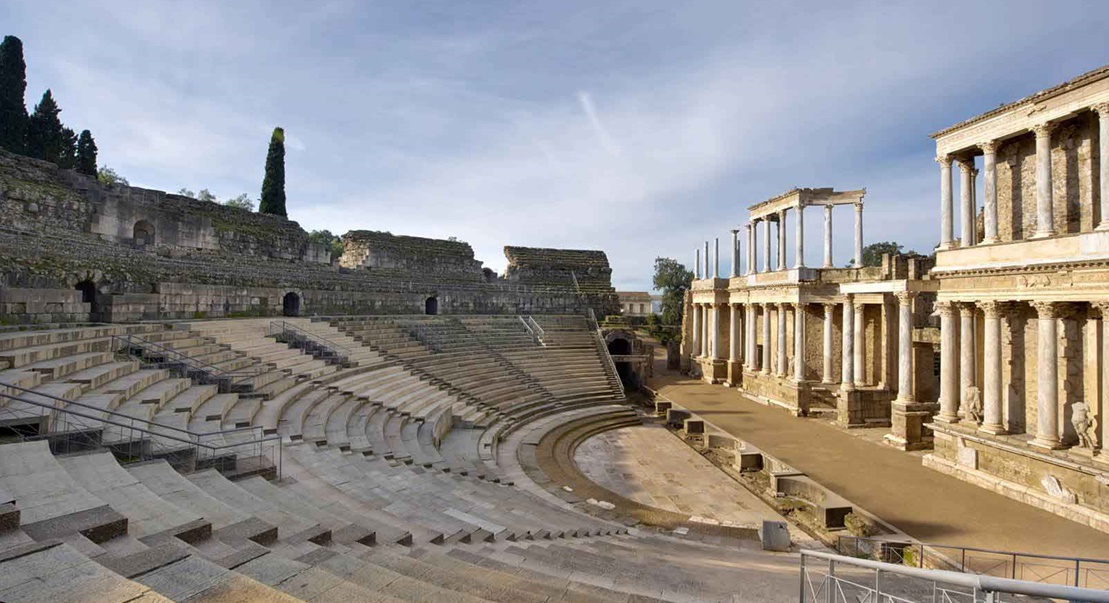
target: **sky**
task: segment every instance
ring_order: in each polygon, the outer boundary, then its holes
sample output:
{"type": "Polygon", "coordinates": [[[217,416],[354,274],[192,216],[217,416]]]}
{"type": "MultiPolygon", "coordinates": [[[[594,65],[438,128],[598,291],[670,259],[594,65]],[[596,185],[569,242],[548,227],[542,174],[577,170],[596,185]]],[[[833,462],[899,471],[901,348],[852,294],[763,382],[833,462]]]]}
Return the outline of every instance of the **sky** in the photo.
{"type": "MultiPolygon", "coordinates": [[[[28,66],[28,111],[50,87],[69,127],[93,131],[101,160],[138,186],[172,191],[207,188],[221,199],[259,193],[270,131],[285,127],[288,215],[307,229],[367,229],[467,241],[484,264],[503,273],[505,245],[605,250],[619,290],[649,290],[655,257],[672,257],[691,268],[695,249],[718,236],[722,244],[721,272],[728,273],[730,230],[747,221],[747,207],[795,187],[865,188],[864,241],[895,241],[912,250],[929,253],[939,238],[939,176],[931,133],[1109,62],[1109,2],[861,2],[623,1],[365,1],[273,2],[265,0],[145,2],[9,0],[0,4],[1,34],[21,37],[28,66]]],[[[834,213],[836,264],[849,260],[853,243],[853,209],[843,206],[834,213]]],[[[806,259],[811,266],[821,260],[821,209],[809,209],[806,215],[806,259]]],[[[787,261],[792,261],[793,216],[789,217],[787,261]]]]}

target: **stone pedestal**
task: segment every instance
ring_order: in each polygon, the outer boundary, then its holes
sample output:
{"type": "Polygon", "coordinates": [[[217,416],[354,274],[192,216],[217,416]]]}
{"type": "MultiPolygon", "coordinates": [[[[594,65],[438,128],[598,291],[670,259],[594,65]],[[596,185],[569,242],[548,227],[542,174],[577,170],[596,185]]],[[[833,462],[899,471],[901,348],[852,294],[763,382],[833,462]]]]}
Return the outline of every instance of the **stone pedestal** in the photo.
{"type": "Polygon", "coordinates": [[[727,361],[727,375],[725,385],[729,387],[741,387],[743,382],[743,363],[738,361],[727,361]]]}
{"type": "Polygon", "coordinates": [[[707,359],[700,359],[701,369],[701,379],[711,384],[719,384],[724,382],[728,377],[728,362],[724,360],[707,359]]]}
{"type": "Polygon", "coordinates": [[[925,423],[930,419],[934,411],[934,405],[926,403],[904,403],[895,401],[891,406],[891,432],[884,437],[886,443],[902,450],[911,450],[932,449],[932,443],[931,430],[925,427],[925,423]]]}
{"type": "Polygon", "coordinates": [[[837,396],[836,422],[839,426],[846,427],[862,427],[865,423],[860,412],[857,412],[861,405],[861,393],[856,390],[846,390],[842,387],[837,396]]]}

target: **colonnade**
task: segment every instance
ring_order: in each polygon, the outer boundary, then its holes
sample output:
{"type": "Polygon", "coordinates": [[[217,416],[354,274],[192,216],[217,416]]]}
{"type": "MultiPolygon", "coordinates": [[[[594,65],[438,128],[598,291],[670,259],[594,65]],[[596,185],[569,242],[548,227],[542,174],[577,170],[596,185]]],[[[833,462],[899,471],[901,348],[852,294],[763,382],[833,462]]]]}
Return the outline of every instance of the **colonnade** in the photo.
{"type": "MultiPolygon", "coordinates": [[[[976,169],[973,156],[944,154],[936,157],[941,173],[941,238],[939,250],[995,243],[1001,240],[998,232],[997,153],[1001,144],[999,140],[987,140],[976,145],[983,155],[984,204],[983,209],[984,237],[980,242],[976,240],[975,218],[977,211],[976,169]],[[960,199],[961,231],[959,239],[955,238],[953,221],[954,211],[952,163],[958,164],[960,172],[960,199]]],[[[1035,137],[1035,168],[1036,227],[1032,238],[1042,238],[1056,235],[1053,201],[1052,135],[1058,123],[1046,122],[1033,126],[1031,130],[1035,137]]],[[[1109,106],[1109,102],[1091,107],[1099,116],[1099,171],[1101,192],[1100,197],[1101,209],[1098,230],[1109,230],[1109,159],[1109,106]]]]}
{"type": "MultiPolygon", "coordinates": [[[[805,317],[810,304],[787,302],[720,304],[694,303],[692,307],[693,342],[692,355],[703,360],[740,362],[746,372],[777,376],[797,382],[807,381],[805,360],[806,340],[805,317]],[[728,357],[724,357],[720,343],[724,335],[720,313],[728,310],[728,357]],[[793,342],[788,341],[787,316],[793,313],[793,342]],[[788,369],[791,358],[793,362],[792,372],[788,369]]],[[[836,382],[834,355],[835,314],[838,308],[842,313],[842,336],[839,387],[841,391],[849,392],[866,385],[866,346],[864,312],[866,304],[857,303],[854,295],[846,294],[842,303],[823,303],[821,383],[834,386],[836,382]]],[[[912,341],[912,302],[916,294],[910,290],[894,294],[898,302],[897,399],[902,402],[914,402],[914,376],[912,341]]]]}
{"type": "MultiPolygon", "coordinates": [[[[784,208],[774,213],[764,216],[752,218],[745,226],[747,242],[747,269],[743,276],[775,270],[786,270],[787,230],[785,226],[788,208],[784,208]],[[771,223],[775,224],[778,245],[776,267],[771,267],[770,258],[771,223]],[[763,256],[760,270],[758,250],[760,237],[758,227],[760,223],[766,224],[762,241],[763,256]]],[[[796,269],[805,268],[804,229],[804,206],[794,207],[796,214],[794,240],[794,262],[792,268],[796,269]]],[[[824,246],[823,268],[833,268],[832,240],[832,212],[834,205],[828,204],[823,206],[825,210],[823,240],[824,246]]],[[[862,202],[854,203],[855,213],[854,266],[861,266],[863,241],[862,202]]],[[[738,230],[733,230],[733,276],[740,276],[738,268],[739,253],[738,230]]]]}

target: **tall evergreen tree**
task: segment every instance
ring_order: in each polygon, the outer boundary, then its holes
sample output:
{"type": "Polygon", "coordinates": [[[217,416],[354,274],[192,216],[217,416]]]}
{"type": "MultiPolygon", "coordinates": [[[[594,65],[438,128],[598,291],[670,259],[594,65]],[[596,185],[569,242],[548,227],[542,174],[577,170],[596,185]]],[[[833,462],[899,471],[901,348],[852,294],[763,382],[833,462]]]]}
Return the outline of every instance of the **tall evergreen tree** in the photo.
{"type": "Polygon", "coordinates": [[[6,36],[0,46],[0,147],[13,152],[23,153],[25,149],[28,120],[24,97],[26,88],[26,67],[23,55],[23,48],[21,40],[14,36],[6,36]]]}
{"type": "Polygon", "coordinates": [[[27,134],[27,154],[33,157],[57,163],[62,161],[66,142],[64,128],[59,117],[61,110],[52,96],[52,92],[48,88],[29,119],[27,134]]]}
{"type": "Polygon", "coordinates": [[[86,129],[81,132],[77,143],[76,170],[80,173],[92,176],[97,176],[97,153],[98,149],[90,131],[86,129]]]}
{"type": "Polygon", "coordinates": [[[259,207],[259,212],[287,217],[285,186],[285,170],[284,161],[285,153],[283,128],[276,127],[272,134],[265,165],[265,170],[259,207]]]}
{"type": "Polygon", "coordinates": [[[74,169],[77,165],[77,153],[78,135],[71,129],[63,126],[57,163],[61,167],[67,169],[74,169]]]}

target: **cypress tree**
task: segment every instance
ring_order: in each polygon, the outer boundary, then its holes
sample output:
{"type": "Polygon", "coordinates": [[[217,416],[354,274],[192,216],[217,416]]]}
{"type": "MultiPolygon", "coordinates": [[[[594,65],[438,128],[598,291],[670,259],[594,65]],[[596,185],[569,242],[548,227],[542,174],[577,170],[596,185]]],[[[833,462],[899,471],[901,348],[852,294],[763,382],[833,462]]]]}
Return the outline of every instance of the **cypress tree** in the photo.
{"type": "Polygon", "coordinates": [[[285,187],[285,170],[284,161],[285,153],[283,128],[276,127],[272,134],[265,165],[265,170],[259,207],[259,212],[287,217],[285,187]]]}
{"type": "Polygon", "coordinates": [[[23,153],[25,149],[28,120],[24,98],[26,87],[26,67],[23,55],[23,48],[21,40],[14,36],[6,36],[0,46],[0,147],[13,152],[23,153]]]}
{"type": "Polygon", "coordinates": [[[67,169],[74,169],[77,165],[77,153],[78,135],[71,129],[67,127],[63,127],[58,152],[57,164],[61,167],[67,169]]]}
{"type": "Polygon", "coordinates": [[[48,89],[44,94],[28,121],[27,138],[27,154],[33,157],[57,163],[61,162],[64,155],[65,137],[64,128],[59,118],[60,109],[52,96],[52,92],[48,89]]]}
{"type": "Polygon", "coordinates": [[[82,131],[79,137],[77,145],[76,170],[80,173],[92,176],[97,176],[97,147],[90,131],[86,129],[82,131]]]}

